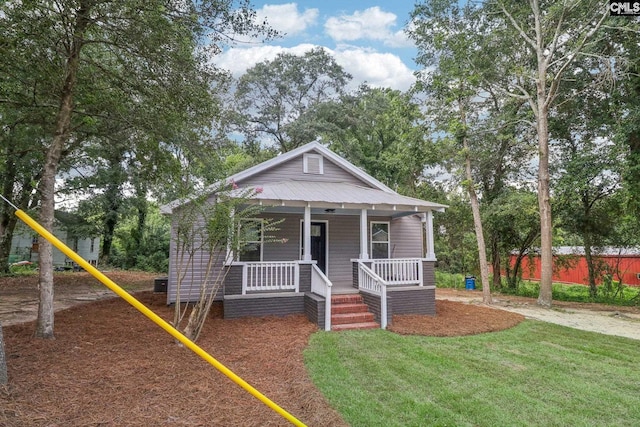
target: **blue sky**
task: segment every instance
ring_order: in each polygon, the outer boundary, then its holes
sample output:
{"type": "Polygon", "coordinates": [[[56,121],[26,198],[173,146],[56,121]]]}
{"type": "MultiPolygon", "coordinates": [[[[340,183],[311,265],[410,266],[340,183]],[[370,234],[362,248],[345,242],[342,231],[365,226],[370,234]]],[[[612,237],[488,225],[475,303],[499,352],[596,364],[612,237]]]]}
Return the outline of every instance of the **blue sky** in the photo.
{"type": "Polygon", "coordinates": [[[418,68],[413,60],[417,52],[414,45],[403,32],[413,6],[414,1],[400,0],[388,2],[331,0],[286,2],[280,1],[259,1],[253,0],[259,19],[266,18],[270,25],[286,35],[267,44],[245,43],[227,49],[213,60],[215,64],[231,71],[236,77],[258,62],[273,59],[278,53],[285,52],[300,54],[316,46],[323,46],[335,57],[337,62],[348,72],[353,75],[352,90],[365,81],[373,86],[407,90],[414,81],[413,72],[418,68]]]}

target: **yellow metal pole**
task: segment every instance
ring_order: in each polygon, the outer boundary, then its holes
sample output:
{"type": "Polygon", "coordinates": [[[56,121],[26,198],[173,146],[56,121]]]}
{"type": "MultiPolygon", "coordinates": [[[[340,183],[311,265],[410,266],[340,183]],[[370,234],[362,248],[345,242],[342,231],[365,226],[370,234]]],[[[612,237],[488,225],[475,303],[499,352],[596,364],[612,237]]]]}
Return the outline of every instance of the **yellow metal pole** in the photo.
{"type": "Polygon", "coordinates": [[[39,234],[50,242],[63,253],[70,258],[110,289],[184,345],[263,403],[296,426],[306,426],[303,423],[268,398],[205,351],[152,311],[77,254],[23,211],[17,208],[15,214],[23,221],[39,234]]]}

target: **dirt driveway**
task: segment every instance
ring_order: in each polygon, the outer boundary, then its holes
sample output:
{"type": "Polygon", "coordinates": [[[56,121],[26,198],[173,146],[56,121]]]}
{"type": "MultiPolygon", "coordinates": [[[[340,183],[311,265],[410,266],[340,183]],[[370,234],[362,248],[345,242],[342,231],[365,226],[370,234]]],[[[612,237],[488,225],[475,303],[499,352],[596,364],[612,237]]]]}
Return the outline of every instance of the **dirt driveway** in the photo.
{"type": "MultiPolygon", "coordinates": [[[[493,296],[493,307],[521,314],[528,318],[552,323],[587,331],[630,338],[640,340],[640,307],[623,307],[600,304],[573,303],[560,301],[554,302],[552,309],[547,309],[537,306],[535,299],[510,296],[493,296]]],[[[474,291],[447,289],[437,289],[436,294],[437,299],[465,302],[471,304],[482,304],[482,298],[481,291],[474,291]]]]}
{"type": "MultiPolygon", "coordinates": [[[[7,326],[32,321],[37,318],[38,300],[38,276],[23,276],[21,277],[4,277],[0,279],[0,325],[7,326]]],[[[114,293],[86,272],[65,272],[54,275],[54,309],[57,311],[81,304],[116,297],[114,293]]],[[[128,271],[110,271],[106,273],[109,278],[129,292],[143,291],[153,289],[154,279],[159,275],[152,273],[128,271]]]]}

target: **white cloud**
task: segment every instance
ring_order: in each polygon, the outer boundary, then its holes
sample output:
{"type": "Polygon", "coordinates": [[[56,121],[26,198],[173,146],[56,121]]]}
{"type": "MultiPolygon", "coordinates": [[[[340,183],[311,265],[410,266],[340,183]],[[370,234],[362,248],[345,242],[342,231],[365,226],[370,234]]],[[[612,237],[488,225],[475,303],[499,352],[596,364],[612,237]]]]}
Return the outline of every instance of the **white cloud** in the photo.
{"type": "Polygon", "coordinates": [[[317,46],[312,44],[301,44],[291,48],[287,48],[280,46],[271,46],[265,45],[246,48],[232,48],[219,55],[214,58],[213,62],[216,66],[230,71],[233,76],[237,78],[246,72],[247,69],[252,67],[256,64],[263,61],[272,60],[280,53],[292,53],[297,55],[301,55],[317,46]]]}
{"type": "Polygon", "coordinates": [[[258,23],[266,20],[271,27],[288,36],[291,36],[302,32],[315,23],[319,14],[318,8],[305,9],[303,13],[298,12],[298,6],[295,2],[275,5],[267,4],[256,11],[258,23]]]}
{"type": "Polygon", "coordinates": [[[390,53],[382,53],[370,51],[359,48],[352,47],[333,52],[337,62],[348,72],[353,76],[352,86],[356,87],[360,84],[365,82],[374,87],[387,87],[403,91],[407,90],[416,81],[412,70],[407,67],[398,56],[390,53]]]}
{"type": "MultiPolygon", "coordinates": [[[[372,86],[379,87],[388,87],[400,90],[407,90],[415,81],[412,71],[402,62],[398,56],[388,53],[381,53],[356,47],[347,46],[337,50],[325,49],[328,53],[332,54],[345,71],[351,74],[353,78],[349,88],[354,90],[361,84],[365,82],[372,86]]],[[[257,63],[273,59],[280,53],[290,53],[301,55],[317,46],[310,44],[301,44],[291,48],[287,48],[279,46],[259,46],[247,48],[233,48],[216,57],[214,61],[215,65],[228,70],[237,78],[257,63]]]]}
{"type": "Polygon", "coordinates": [[[377,6],[360,11],[356,11],[351,15],[343,15],[339,17],[332,17],[327,20],[324,25],[326,33],[336,41],[351,41],[365,39],[378,40],[391,47],[397,47],[412,46],[412,42],[408,39],[402,30],[393,32],[391,28],[396,27],[397,15],[390,12],[385,12],[377,6]]]}

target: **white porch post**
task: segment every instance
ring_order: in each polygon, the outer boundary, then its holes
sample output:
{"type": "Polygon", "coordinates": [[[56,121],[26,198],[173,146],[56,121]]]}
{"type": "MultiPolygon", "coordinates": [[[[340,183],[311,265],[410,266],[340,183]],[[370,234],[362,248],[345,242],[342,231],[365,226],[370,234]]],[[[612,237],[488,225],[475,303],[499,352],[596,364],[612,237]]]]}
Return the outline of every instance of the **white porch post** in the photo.
{"type": "Polygon", "coordinates": [[[360,217],[360,253],[359,257],[361,260],[365,260],[369,259],[368,248],[368,224],[367,209],[362,209],[360,217]]]}
{"type": "Polygon", "coordinates": [[[433,220],[433,215],[432,211],[429,211],[424,214],[424,223],[426,238],[426,246],[425,250],[426,252],[425,257],[430,260],[436,260],[434,247],[433,220]]]}
{"type": "Polygon", "coordinates": [[[311,243],[311,208],[309,204],[304,208],[303,237],[304,246],[303,261],[312,261],[311,252],[311,247],[310,249],[311,243]]]}

